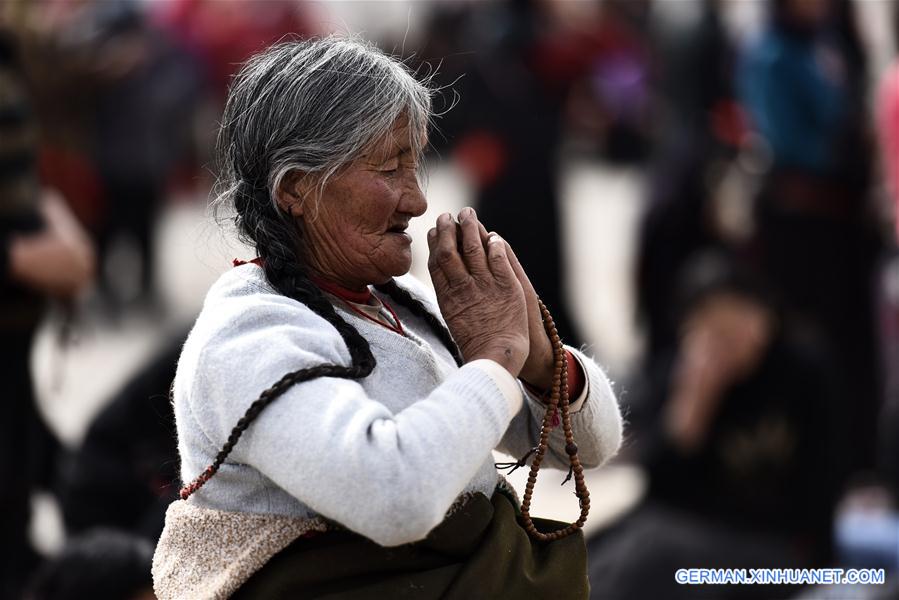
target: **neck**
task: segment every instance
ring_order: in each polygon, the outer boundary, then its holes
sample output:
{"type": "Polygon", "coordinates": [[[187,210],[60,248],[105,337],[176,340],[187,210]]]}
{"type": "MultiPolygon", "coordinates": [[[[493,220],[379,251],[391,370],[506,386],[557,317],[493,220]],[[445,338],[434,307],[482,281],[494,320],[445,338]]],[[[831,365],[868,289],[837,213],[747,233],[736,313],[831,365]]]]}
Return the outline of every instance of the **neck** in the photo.
{"type": "Polygon", "coordinates": [[[344,285],[317,274],[310,274],[309,279],[322,290],[347,301],[363,304],[369,301],[372,294],[370,290],[367,286],[361,285],[350,287],[344,285]]]}

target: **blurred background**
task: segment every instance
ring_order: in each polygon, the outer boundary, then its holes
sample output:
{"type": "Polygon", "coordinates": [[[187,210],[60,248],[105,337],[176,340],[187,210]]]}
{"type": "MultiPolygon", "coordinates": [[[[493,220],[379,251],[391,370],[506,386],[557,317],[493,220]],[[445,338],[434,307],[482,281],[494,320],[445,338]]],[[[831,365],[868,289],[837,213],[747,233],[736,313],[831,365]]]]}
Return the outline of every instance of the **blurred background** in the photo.
{"type": "MultiPolygon", "coordinates": [[[[284,37],[356,32],[403,59],[422,77],[433,76],[438,111],[425,175],[429,212],[413,223],[414,271],[427,284],[425,233],[440,213],[473,205],[487,225],[509,239],[568,343],[586,348],[612,374],[628,424],[626,443],[615,463],[588,475],[593,511],[586,527],[594,598],[898,598],[899,540],[899,220],[899,6],[889,0],[588,0],[301,2],[294,0],[0,0],[0,325],[5,415],[0,421],[1,598],[152,598],[148,565],[166,507],[178,492],[178,464],[168,392],[179,350],[210,284],[237,259],[254,257],[234,236],[226,208],[209,208],[214,137],[230,77],[251,54],[284,37]],[[699,588],[674,584],[678,567],[884,567],[885,586],[699,588]]],[[[559,473],[541,472],[532,513],[571,521],[579,508],[559,473]]],[[[509,477],[521,490],[526,475],[519,471],[509,477]]]]}

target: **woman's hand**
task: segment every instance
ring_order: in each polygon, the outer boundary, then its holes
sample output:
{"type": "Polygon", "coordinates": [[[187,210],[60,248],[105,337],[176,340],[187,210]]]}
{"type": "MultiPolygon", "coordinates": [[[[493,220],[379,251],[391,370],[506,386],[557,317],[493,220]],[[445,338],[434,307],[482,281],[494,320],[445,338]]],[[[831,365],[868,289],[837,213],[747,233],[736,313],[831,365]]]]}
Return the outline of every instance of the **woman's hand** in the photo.
{"type": "Polygon", "coordinates": [[[511,247],[506,241],[506,249],[512,268],[524,291],[527,308],[528,321],[529,349],[528,357],[519,375],[521,379],[541,390],[547,390],[551,387],[554,363],[552,344],[544,326],[542,315],[538,303],[538,295],[511,247]]]}
{"type": "Polygon", "coordinates": [[[429,257],[428,266],[441,312],[466,362],[481,358],[491,359],[502,365],[514,376],[518,376],[528,357],[529,346],[527,305],[523,288],[512,266],[505,241],[494,233],[484,242],[481,237],[479,224],[472,209],[461,211],[458,225],[448,213],[440,216],[435,227],[428,232],[429,257]]]}
{"type": "MultiPolygon", "coordinates": [[[[538,302],[538,296],[535,290],[509,243],[505,242],[506,252],[509,258],[511,266],[524,292],[527,309],[529,344],[528,357],[519,375],[522,380],[541,390],[546,390],[550,388],[552,383],[554,360],[552,345],[546,332],[538,302]]],[[[479,230],[482,242],[486,248],[490,235],[482,224],[478,222],[479,230]]],[[[467,208],[462,211],[471,211],[472,218],[477,218],[474,209],[467,208]]]]}

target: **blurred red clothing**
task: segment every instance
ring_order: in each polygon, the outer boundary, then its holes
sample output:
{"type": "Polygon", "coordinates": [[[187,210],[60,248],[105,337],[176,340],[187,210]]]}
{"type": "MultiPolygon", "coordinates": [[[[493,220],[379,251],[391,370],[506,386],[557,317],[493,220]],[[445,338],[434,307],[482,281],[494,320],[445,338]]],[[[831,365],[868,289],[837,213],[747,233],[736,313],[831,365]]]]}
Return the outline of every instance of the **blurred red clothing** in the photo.
{"type": "Polygon", "coordinates": [[[236,72],[239,66],[255,53],[291,34],[301,37],[308,37],[322,32],[312,24],[317,20],[309,13],[314,9],[314,5],[286,0],[269,0],[263,4],[250,0],[232,0],[225,2],[214,0],[174,0],[170,2],[150,3],[155,21],[175,34],[204,64],[210,84],[223,99],[232,75],[236,72]]]}
{"type": "Polygon", "coordinates": [[[890,193],[895,206],[896,226],[896,236],[899,241],[899,63],[893,64],[881,80],[877,106],[877,123],[880,134],[880,145],[883,163],[890,193]]]}

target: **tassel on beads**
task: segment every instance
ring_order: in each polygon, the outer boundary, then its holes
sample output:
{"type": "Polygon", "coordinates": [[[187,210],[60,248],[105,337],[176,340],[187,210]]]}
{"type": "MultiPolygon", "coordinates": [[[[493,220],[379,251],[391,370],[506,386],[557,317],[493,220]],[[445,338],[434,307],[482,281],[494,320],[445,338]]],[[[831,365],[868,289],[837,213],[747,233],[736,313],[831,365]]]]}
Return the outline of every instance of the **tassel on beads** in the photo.
{"type": "Polygon", "coordinates": [[[563,486],[569,481],[572,479],[573,475],[573,465],[570,465],[569,468],[567,475],[561,484],[563,486]]]}
{"type": "Polygon", "coordinates": [[[510,474],[521,467],[526,466],[528,458],[537,451],[538,447],[534,447],[529,450],[529,452],[515,462],[509,462],[495,463],[495,468],[500,470],[509,469],[509,471],[505,474],[510,474]]]}
{"type": "Polygon", "coordinates": [[[574,468],[574,464],[573,460],[578,454],[578,448],[575,442],[572,440],[567,443],[565,449],[566,453],[569,457],[570,464],[567,476],[563,481],[561,485],[563,485],[572,479],[574,468]]]}

